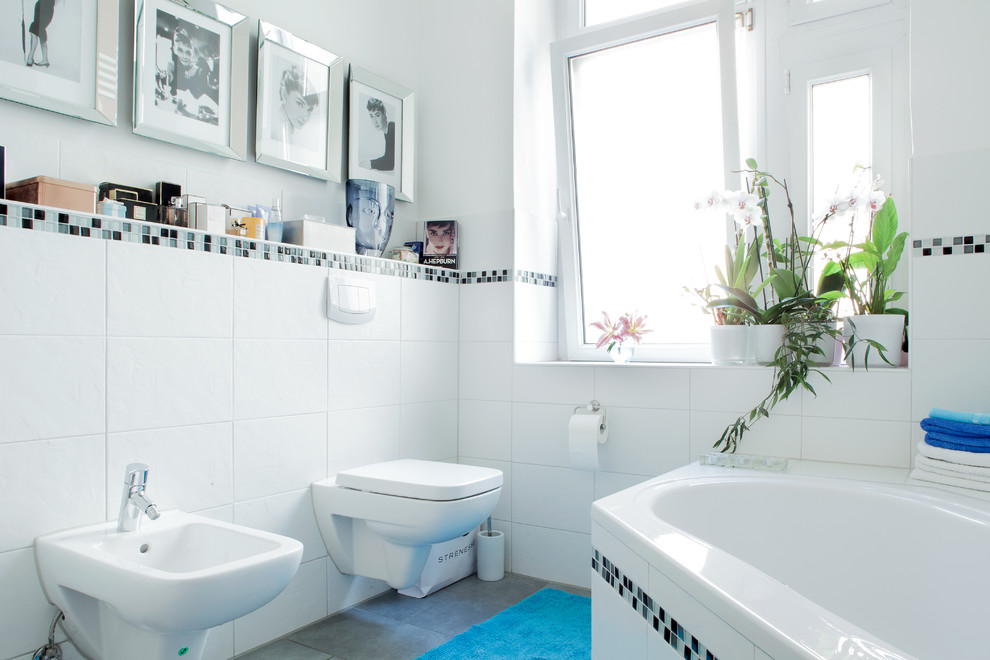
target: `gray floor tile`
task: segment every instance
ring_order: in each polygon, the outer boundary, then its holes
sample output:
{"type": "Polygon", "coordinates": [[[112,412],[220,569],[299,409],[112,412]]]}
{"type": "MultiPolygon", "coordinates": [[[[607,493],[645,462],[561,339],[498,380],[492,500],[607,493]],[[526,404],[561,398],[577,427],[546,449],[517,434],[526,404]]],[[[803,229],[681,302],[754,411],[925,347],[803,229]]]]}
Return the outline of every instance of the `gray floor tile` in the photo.
{"type": "Polygon", "coordinates": [[[399,594],[396,590],[391,590],[381,595],[357,605],[356,608],[375,614],[402,621],[406,620],[435,606],[436,602],[432,594],[424,598],[416,598],[399,594]]]}
{"type": "Polygon", "coordinates": [[[410,660],[447,641],[450,636],[358,609],[352,608],[290,635],[291,640],[322,651],[344,660],[410,660]]]}
{"type": "Polygon", "coordinates": [[[237,656],[237,660],[330,660],[330,656],[326,653],[301,645],[286,639],[281,639],[242,655],[237,656]]]}
{"type": "Polygon", "coordinates": [[[547,586],[564,592],[578,595],[588,597],[590,598],[591,594],[590,589],[554,582],[549,582],[547,586]]]}

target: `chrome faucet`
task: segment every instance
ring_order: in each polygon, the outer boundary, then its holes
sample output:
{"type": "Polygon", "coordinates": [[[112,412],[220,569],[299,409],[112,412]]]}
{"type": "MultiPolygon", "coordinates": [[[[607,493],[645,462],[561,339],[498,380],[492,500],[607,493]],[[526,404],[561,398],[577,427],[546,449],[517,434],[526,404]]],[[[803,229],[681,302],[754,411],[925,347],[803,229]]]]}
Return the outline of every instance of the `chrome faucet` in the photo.
{"type": "Polygon", "coordinates": [[[156,505],[147,497],[145,490],[149,466],[141,463],[133,463],[126,466],[123,490],[117,528],[117,532],[137,531],[139,527],[142,513],[146,514],[152,520],[159,518],[160,513],[156,505]]]}

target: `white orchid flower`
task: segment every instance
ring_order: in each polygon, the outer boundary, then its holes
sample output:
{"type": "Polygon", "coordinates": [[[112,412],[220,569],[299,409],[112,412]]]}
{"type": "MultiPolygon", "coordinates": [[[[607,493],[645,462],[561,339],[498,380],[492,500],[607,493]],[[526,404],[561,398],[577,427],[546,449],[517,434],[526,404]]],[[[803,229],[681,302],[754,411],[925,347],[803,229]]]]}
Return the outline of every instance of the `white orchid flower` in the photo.
{"type": "Polygon", "coordinates": [[[744,206],[743,208],[733,211],[733,218],[736,223],[741,226],[747,228],[760,222],[762,218],[762,209],[758,206],[744,206]]]}
{"type": "Polygon", "coordinates": [[[887,195],[881,190],[874,190],[869,196],[866,203],[867,208],[873,213],[878,212],[885,202],[887,197],[887,195]]]}
{"type": "Polygon", "coordinates": [[[703,197],[693,203],[694,209],[698,211],[710,211],[719,209],[724,203],[724,197],[723,193],[717,190],[713,190],[703,197]]]}

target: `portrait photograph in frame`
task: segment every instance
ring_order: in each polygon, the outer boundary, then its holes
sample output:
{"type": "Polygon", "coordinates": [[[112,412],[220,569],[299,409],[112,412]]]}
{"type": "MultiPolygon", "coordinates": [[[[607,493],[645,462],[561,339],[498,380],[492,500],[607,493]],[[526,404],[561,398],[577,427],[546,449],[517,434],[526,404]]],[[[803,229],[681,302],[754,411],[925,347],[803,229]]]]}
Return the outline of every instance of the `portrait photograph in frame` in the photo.
{"type": "Polygon", "coordinates": [[[0,97],[44,109],[108,125],[115,126],[117,119],[116,106],[118,42],[118,0],[2,0],[0,7],[0,97]]]}
{"type": "Polygon", "coordinates": [[[135,61],[133,133],[243,161],[246,153],[248,54],[249,22],[247,17],[210,0],[135,0],[135,61]]]}
{"type": "Polygon", "coordinates": [[[349,91],[348,178],[370,180],[394,186],[397,200],[413,201],[414,187],[414,152],[415,96],[413,92],[363,69],[351,66],[349,91]]]}
{"type": "Polygon", "coordinates": [[[256,148],[256,162],[327,180],[341,183],[343,168],[343,130],[345,59],[264,21],[259,21],[259,31],[256,148]]]}

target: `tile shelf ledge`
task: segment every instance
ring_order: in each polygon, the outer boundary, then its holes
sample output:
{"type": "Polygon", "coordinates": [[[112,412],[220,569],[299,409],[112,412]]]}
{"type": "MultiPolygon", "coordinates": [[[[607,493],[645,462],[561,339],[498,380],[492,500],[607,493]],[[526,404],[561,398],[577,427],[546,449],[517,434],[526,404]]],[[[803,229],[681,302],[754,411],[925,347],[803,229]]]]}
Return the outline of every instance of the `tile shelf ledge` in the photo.
{"type": "MultiPolygon", "coordinates": [[[[610,361],[592,361],[588,360],[576,361],[553,360],[549,361],[520,361],[516,360],[513,365],[520,366],[583,367],[595,367],[618,368],[628,367],[637,368],[652,368],[693,369],[697,368],[708,369],[721,369],[737,371],[745,370],[750,371],[771,369],[771,367],[758,365],[716,365],[709,362],[653,362],[641,361],[618,364],[610,361]]],[[[910,366],[901,366],[894,368],[879,368],[867,370],[857,368],[855,372],[849,367],[844,365],[830,365],[817,368],[826,373],[859,373],[880,374],[897,373],[911,373],[910,366]]]]}

